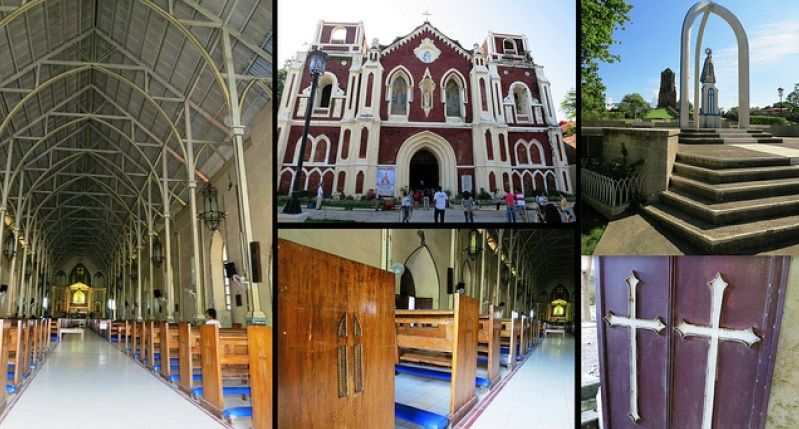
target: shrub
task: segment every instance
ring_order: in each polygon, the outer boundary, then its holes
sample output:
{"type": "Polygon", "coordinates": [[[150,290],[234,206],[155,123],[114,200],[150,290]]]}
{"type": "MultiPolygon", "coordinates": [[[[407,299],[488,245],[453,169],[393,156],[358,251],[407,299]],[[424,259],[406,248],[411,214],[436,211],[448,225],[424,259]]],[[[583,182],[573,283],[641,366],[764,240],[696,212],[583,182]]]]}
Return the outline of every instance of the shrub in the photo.
{"type": "Polygon", "coordinates": [[[786,118],[778,116],[750,116],[750,124],[771,125],[788,125],[788,121],[786,118]]]}

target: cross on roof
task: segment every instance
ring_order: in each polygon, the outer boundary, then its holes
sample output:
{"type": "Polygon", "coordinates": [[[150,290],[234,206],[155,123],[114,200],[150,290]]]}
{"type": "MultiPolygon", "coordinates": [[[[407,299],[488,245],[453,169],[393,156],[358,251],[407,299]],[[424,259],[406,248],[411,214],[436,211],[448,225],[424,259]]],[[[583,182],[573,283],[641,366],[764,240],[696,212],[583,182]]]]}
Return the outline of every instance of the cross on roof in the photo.
{"type": "Polygon", "coordinates": [[[425,17],[425,22],[429,22],[429,16],[431,16],[431,14],[426,10],[423,14],[425,17]]]}

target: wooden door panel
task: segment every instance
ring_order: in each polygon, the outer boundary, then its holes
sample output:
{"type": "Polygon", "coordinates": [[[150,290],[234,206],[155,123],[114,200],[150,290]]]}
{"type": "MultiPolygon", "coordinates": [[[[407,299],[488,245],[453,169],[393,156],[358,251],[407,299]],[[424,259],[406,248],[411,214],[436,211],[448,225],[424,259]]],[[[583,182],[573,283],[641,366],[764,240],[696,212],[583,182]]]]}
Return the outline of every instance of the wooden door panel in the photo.
{"type": "Polygon", "coordinates": [[[693,256],[689,257],[608,257],[599,259],[597,316],[610,318],[601,322],[599,328],[600,359],[605,427],[622,428],[762,428],[764,424],[783,297],[787,276],[788,258],[770,257],[693,256]],[[638,329],[635,346],[636,362],[629,360],[632,353],[630,329],[620,317],[629,315],[631,302],[627,280],[632,271],[638,281],[635,299],[638,323],[652,323],[644,320],[661,317],[665,327],[658,336],[653,329],[638,329]],[[638,421],[631,420],[632,399],[630,368],[636,365],[638,421]]]}
{"type": "Polygon", "coordinates": [[[394,279],[390,273],[285,240],[280,240],[278,256],[278,329],[278,427],[295,428],[387,427],[393,424],[394,375],[393,370],[395,343],[393,313],[394,279]],[[355,345],[360,343],[361,379],[356,381],[355,345]]]}
{"type": "MultiPolygon", "coordinates": [[[[601,374],[603,391],[605,414],[610,416],[614,428],[663,428],[667,421],[667,374],[668,336],[664,329],[659,334],[646,330],[637,332],[637,356],[638,414],[641,418],[636,422],[630,418],[630,387],[632,382],[630,372],[630,340],[629,327],[609,327],[607,322],[600,322],[604,328],[599,331],[605,337],[600,339],[601,357],[605,369],[601,374]],[[604,392],[607,387],[610,391],[604,392]]],[[[651,257],[620,257],[600,259],[599,280],[604,287],[598,289],[598,319],[605,316],[610,312],[619,316],[629,316],[629,311],[627,279],[633,271],[639,281],[636,294],[637,318],[668,320],[669,310],[668,301],[671,278],[671,262],[669,258],[651,257]]]]}

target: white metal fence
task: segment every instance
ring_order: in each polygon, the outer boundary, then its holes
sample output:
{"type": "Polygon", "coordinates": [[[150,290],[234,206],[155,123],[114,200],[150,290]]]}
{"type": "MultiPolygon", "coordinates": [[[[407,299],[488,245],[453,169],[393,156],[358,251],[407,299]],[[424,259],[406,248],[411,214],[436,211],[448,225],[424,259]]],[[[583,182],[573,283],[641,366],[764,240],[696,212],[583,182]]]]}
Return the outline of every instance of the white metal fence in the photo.
{"type": "Polygon", "coordinates": [[[581,172],[581,191],[599,201],[612,207],[617,207],[630,203],[633,196],[641,191],[643,182],[644,176],[636,175],[621,179],[614,179],[583,168],[581,172]]]}

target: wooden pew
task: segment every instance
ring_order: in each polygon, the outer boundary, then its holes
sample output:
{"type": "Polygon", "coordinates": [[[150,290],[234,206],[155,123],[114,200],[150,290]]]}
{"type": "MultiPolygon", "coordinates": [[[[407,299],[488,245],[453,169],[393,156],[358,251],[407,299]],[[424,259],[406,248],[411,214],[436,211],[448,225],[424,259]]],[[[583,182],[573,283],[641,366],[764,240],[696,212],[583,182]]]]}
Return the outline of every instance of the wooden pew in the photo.
{"type": "Polygon", "coordinates": [[[245,375],[249,380],[253,429],[262,429],[271,428],[272,396],[271,328],[263,326],[249,326],[246,330],[236,329],[221,329],[216,325],[203,325],[199,327],[203,382],[203,405],[219,417],[229,418],[231,411],[239,412],[243,409],[225,409],[223,397],[223,377],[228,376],[237,377],[245,375]]]}
{"type": "Polygon", "coordinates": [[[510,318],[497,319],[501,325],[500,338],[500,343],[503,348],[508,347],[508,352],[506,360],[508,369],[513,369],[516,364],[516,350],[517,338],[518,336],[516,332],[516,318],[510,318]]]}
{"type": "MultiPolygon", "coordinates": [[[[10,335],[12,323],[9,319],[0,319],[0,368],[5,368],[7,373],[9,358],[9,350],[12,344],[12,340],[10,335]]],[[[4,384],[0,390],[0,404],[5,404],[7,389],[4,384]]],[[[7,380],[6,384],[8,384],[7,380]]]]}
{"type": "Polygon", "coordinates": [[[188,394],[192,391],[195,371],[200,369],[200,342],[199,329],[193,326],[189,323],[178,323],[179,363],[179,376],[178,385],[181,390],[188,394]]]}
{"type": "Polygon", "coordinates": [[[477,402],[475,390],[479,321],[479,306],[476,299],[456,293],[454,310],[395,310],[395,320],[397,331],[398,361],[421,363],[451,367],[450,411],[448,417],[453,424],[460,420],[477,402]]]}
{"type": "Polygon", "coordinates": [[[129,354],[133,356],[134,360],[139,358],[141,356],[142,338],[141,334],[143,326],[145,322],[133,321],[131,324],[131,348],[129,354]]]}
{"type": "Polygon", "coordinates": [[[487,376],[493,386],[499,379],[500,371],[500,337],[501,325],[494,316],[495,306],[490,304],[488,314],[480,315],[479,320],[478,345],[478,353],[484,353],[487,357],[487,376]]]}
{"type": "MultiPolygon", "coordinates": [[[[11,322],[10,329],[10,336],[9,359],[13,365],[14,369],[14,374],[10,384],[15,387],[19,387],[29,372],[29,367],[31,348],[28,321],[21,319],[17,319],[11,322]]],[[[7,363],[6,368],[9,368],[7,363]]]]}
{"type": "Polygon", "coordinates": [[[178,376],[173,369],[172,360],[175,358],[179,359],[179,334],[176,324],[170,324],[165,322],[161,322],[159,328],[160,360],[160,365],[159,372],[164,378],[170,381],[177,381],[178,376]]]}
{"type": "Polygon", "coordinates": [[[142,358],[147,368],[154,369],[156,365],[156,355],[160,353],[160,325],[153,321],[148,321],[143,323],[142,341],[143,345],[142,350],[142,358]]]}

